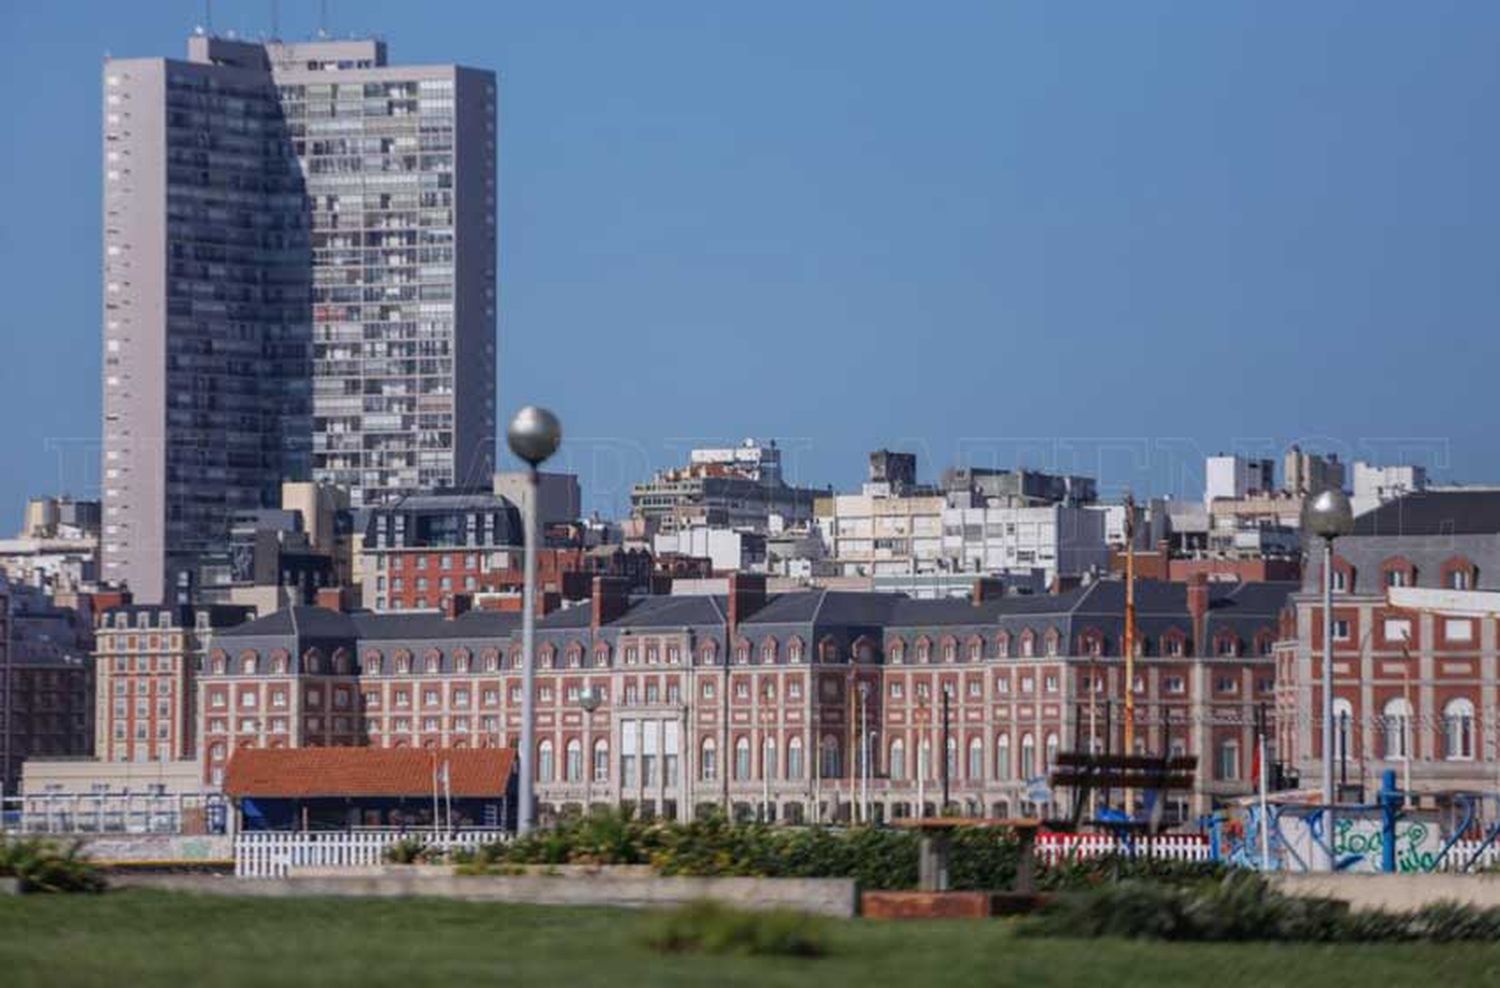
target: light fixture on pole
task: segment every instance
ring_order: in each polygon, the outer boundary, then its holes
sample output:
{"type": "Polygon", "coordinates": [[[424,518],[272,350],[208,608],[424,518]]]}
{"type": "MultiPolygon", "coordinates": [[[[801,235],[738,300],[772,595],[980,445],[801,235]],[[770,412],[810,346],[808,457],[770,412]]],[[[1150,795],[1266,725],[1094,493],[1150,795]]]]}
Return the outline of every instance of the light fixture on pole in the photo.
{"type": "Polygon", "coordinates": [[[1336,798],[1334,787],[1334,738],[1337,731],[1334,715],[1334,684],[1332,588],[1333,584],[1332,566],[1335,539],[1352,531],[1354,522],[1350,501],[1341,489],[1331,488],[1306,497],[1302,507],[1301,527],[1304,533],[1323,539],[1322,580],[1323,655],[1322,676],[1322,797],[1325,807],[1322,831],[1327,842],[1326,859],[1328,871],[1334,870],[1334,805],[1336,798]]]}
{"type": "Polygon", "coordinates": [[[585,724],[584,749],[580,765],[584,780],[584,815],[588,816],[592,814],[591,793],[591,785],[593,773],[598,766],[594,763],[592,733],[592,716],[601,704],[602,698],[596,688],[588,687],[582,693],[579,703],[584,712],[585,724]]]}
{"type": "Polygon", "coordinates": [[[861,767],[861,814],[861,820],[867,825],[870,821],[869,786],[870,774],[870,740],[868,726],[868,703],[869,683],[861,681],[859,685],[859,697],[861,741],[860,751],[861,767]]]}
{"type": "Polygon", "coordinates": [[[529,466],[523,517],[525,552],[522,625],[523,629],[523,688],[521,736],[519,758],[518,833],[528,833],[534,824],[535,741],[534,736],[534,638],[536,581],[538,469],[559,447],[562,436],[560,422],[551,411],[537,406],[525,406],[516,414],[507,428],[507,440],[511,451],[529,466]]]}

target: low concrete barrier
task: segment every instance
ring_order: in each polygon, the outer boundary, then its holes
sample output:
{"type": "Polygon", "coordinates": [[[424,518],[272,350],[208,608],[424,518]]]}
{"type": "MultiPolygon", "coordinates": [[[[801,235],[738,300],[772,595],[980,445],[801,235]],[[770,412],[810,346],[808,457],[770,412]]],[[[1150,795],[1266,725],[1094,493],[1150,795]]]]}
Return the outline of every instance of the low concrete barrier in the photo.
{"type": "Polygon", "coordinates": [[[1462,903],[1478,907],[1500,907],[1500,874],[1454,874],[1432,873],[1402,874],[1336,874],[1296,873],[1271,876],[1272,882],[1282,891],[1292,895],[1334,898],[1347,902],[1356,910],[1382,909],[1392,911],[1413,910],[1432,903],[1444,901],[1462,903]]]}
{"type": "Polygon", "coordinates": [[[230,861],[234,856],[233,837],[226,835],[120,834],[82,837],[82,846],[85,853],[99,863],[192,863],[230,861]]]}
{"type": "Polygon", "coordinates": [[[274,897],[305,896],[402,897],[425,896],[467,900],[555,905],[665,908],[699,900],[712,900],[741,908],[759,910],[783,908],[832,917],[853,917],[858,906],[853,879],[723,878],[614,874],[600,870],[579,875],[545,874],[458,876],[447,867],[391,866],[297,873],[281,879],[248,879],[194,875],[129,875],[111,883],[117,886],[143,887],[196,893],[274,897]]]}

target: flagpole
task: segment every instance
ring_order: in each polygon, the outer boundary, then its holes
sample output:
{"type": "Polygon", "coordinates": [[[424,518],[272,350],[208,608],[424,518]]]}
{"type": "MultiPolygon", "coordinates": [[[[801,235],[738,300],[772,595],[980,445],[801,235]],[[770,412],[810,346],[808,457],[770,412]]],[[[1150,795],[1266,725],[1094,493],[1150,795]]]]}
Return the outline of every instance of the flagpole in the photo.
{"type": "Polygon", "coordinates": [[[451,835],[454,831],[452,812],[451,787],[451,763],[445,759],[443,770],[443,782],[445,809],[447,820],[447,831],[451,835]]]}

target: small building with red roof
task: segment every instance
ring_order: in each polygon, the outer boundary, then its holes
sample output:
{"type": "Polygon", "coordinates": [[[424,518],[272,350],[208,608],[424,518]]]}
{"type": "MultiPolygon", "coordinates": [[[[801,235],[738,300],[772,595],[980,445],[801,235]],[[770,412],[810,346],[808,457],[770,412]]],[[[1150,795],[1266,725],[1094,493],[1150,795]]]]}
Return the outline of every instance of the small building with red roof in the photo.
{"type": "Polygon", "coordinates": [[[514,824],[515,752],[512,748],[414,748],[308,747],[304,748],[246,748],[235,751],[227,767],[224,789],[237,809],[241,830],[345,830],[363,828],[509,828],[514,824]]]}

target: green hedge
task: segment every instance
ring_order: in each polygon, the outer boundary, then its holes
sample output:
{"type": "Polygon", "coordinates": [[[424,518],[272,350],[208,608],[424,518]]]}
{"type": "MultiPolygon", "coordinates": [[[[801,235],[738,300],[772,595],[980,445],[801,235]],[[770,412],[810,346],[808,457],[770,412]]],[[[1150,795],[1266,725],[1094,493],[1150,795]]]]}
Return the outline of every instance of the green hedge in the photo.
{"type": "Polygon", "coordinates": [[[1273,888],[1259,873],[1237,870],[1214,880],[1178,884],[1133,879],[1062,895],[1020,927],[1023,935],[1059,937],[1119,937],[1184,941],[1301,941],[1357,943],[1425,940],[1442,942],[1500,940],[1500,908],[1478,909],[1455,903],[1436,903],[1411,912],[1351,911],[1345,901],[1288,895],[1273,888]]]}
{"type": "MultiPolygon", "coordinates": [[[[689,823],[643,821],[613,810],[572,818],[509,843],[491,845],[477,854],[478,867],[506,864],[649,864],[663,874],[705,876],[844,877],[856,879],[864,890],[898,890],[915,888],[918,878],[918,834],[908,829],[876,827],[780,827],[754,823],[735,824],[718,815],[689,823]]],[[[1004,890],[1014,886],[1019,846],[1007,831],[988,828],[961,829],[954,833],[949,882],[955,890],[1004,890]]],[[[1219,866],[1105,856],[1066,862],[1050,867],[1037,863],[1037,883],[1043,889],[1087,888],[1123,878],[1138,877],[1180,882],[1219,874],[1219,866]]]]}

